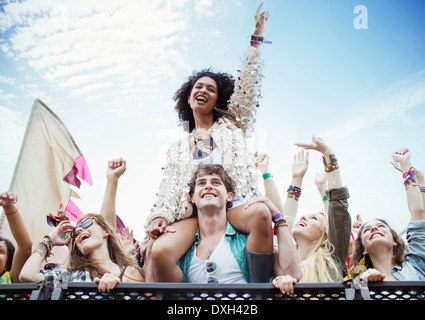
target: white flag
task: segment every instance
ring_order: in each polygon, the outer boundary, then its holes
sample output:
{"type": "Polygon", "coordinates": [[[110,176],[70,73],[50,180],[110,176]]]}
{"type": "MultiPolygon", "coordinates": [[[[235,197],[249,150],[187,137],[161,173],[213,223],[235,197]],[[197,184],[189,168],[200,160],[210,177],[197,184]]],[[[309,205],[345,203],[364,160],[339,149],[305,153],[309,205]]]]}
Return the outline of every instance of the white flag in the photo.
{"type": "MultiPolygon", "coordinates": [[[[9,190],[18,195],[18,208],[29,230],[33,243],[33,247],[37,246],[43,237],[52,231],[52,227],[47,225],[46,218],[49,212],[56,214],[61,200],[64,205],[65,211],[72,220],[76,220],[81,212],[70,198],[77,196],[70,184],[80,188],[80,178],[92,185],[91,176],[84,158],[82,154],[68,130],[58,116],[41,101],[37,99],[34,102],[9,190]]],[[[54,248],[53,252],[54,256],[49,258],[48,262],[63,264],[68,254],[66,249],[54,248]]],[[[3,212],[0,221],[0,234],[4,237],[14,241],[3,212]]]]}

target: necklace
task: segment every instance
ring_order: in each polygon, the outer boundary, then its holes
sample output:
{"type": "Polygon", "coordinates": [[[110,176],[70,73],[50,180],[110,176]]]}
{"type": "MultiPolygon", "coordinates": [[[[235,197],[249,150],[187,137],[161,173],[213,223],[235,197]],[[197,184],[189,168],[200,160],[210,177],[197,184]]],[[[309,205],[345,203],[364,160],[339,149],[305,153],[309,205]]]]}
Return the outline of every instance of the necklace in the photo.
{"type": "Polygon", "coordinates": [[[212,137],[205,139],[198,138],[196,135],[196,132],[194,132],[194,141],[195,145],[198,149],[198,157],[203,157],[205,153],[205,155],[209,155],[212,151],[214,148],[213,143],[214,145],[212,137]],[[204,151],[204,152],[202,151],[200,147],[202,147],[205,149],[209,150],[209,153],[204,151]],[[208,144],[206,143],[202,140],[206,140],[210,143],[208,144]]]}

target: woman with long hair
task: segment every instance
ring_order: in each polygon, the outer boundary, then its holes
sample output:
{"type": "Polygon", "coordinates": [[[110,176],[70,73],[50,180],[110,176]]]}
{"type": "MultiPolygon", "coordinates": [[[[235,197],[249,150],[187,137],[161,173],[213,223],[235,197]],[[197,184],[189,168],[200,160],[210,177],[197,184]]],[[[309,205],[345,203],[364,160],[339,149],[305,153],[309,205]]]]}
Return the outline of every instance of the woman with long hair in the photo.
{"type": "MultiPolygon", "coordinates": [[[[331,148],[320,138],[313,137],[310,143],[297,143],[296,145],[307,150],[315,150],[322,153],[327,181],[326,200],[330,203],[325,206],[327,213],[320,211],[302,215],[299,221],[295,223],[295,218],[298,205],[298,201],[301,196],[301,188],[303,179],[308,167],[308,153],[304,154],[303,150],[294,157],[292,168],[292,177],[291,184],[287,190],[288,194],[284,205],[285,223],[276,225],[290,228],[296,245],[298,257],[301,265],[302,275],[300,282],[337,282],[342,281],[347,272],[346,260],[349,246],[351,227],[351,219],[348,210],[348,200],[349,196],[348,189],[342,185],[338,162],[331,148]]],[[[280,274],[273,280],[273,284],[284,293],[289,294],[293,293],[293,285],[297,280],[287,274],[280,274]]],[[[279,246],[277,246],[277,257],[281,260],[278,250],[279,246]]]]}
{"type": "Polygon", "coordinates": [[[408,247],[403,240],[392,227],[383,219],[376,219],[363,223],[359,230],[355,245],[354,262],[357,267],[361,273],[361,278],[366,281],[412,281],[425,280],[425,208],[423,199],[421,193],[422,186],[418,184],[417,173],[411,162],[411,153],[406,147],[393,152],[392,156],[397,168],[403,173],[403,177],[408,206],[410,213],[410,221],[407,227],[407,237],[408,247]],[[360,270],[366,268],[367,270],[360,270]]]}
{"type": "Polygon", "coordinates": [[[301,262],[303,275],[300,282],[306,282],[310,283],[319,282],[335,282],[342,281],[343,277],[343,269],[340,262],[333,255],[335,248],[329,238],[329,233],[328,216],[323,212],[314,212],[301,217],[300,221],[295,224],[293,231],[293,236],[296,243],[299,258],[301,262]]]}
{"type": "Polygon", "coordinates": [[[48,283],[53,283],[57,277],[62,277],[66,275],[68,281],[79,282],[94,282],[99,283],[99,292],[109,292],[118,282],[144,282],[143,273],[133,257],[122,247],[120,238],[102,215],[96,214],[84,214],[77,222],[76,228],[67,220],[63,220],[54,228],[50,234],[44,237],[22,269],[20,276],[21,282],[38,282],[46,279],[48,283]],[[50,256],[53,246],[62,246],[67,244],[70,248],[69,265],[65,268],[58,266],[52,269],[40,270],[44,260],[50,256]]]}

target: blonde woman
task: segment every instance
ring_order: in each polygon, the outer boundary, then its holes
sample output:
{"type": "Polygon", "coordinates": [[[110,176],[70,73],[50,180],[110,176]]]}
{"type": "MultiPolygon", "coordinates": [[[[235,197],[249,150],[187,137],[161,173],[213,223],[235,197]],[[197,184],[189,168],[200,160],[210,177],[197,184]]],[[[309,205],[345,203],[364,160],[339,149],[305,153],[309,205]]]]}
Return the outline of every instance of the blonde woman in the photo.
{"type": "Polygon", "coordinates": [[[297,247],[298,255],[302,265],[303,275],[300,282],[335,282],[342,281],[344,272],[342,267],[342,263],[334,256],[335,248],[329,238],[329,233],[328,216],[322,212],[315,212],[301,217],[300,221],[294,226],[293,235],[297,247]]]}
{"type": "MultiPolygon", "coordinates": [[[[348,210],[348,200],[349,196],[348,189],[342,185],[338,164],[331,148],[324,143],[322,139],[313,136],[311,143],[297,143],[296,145],[307,150],[315,150],[322,153],[327,177],[328,185],[326,192],[327,201],[329,201],[328,214],[321,212],[315,212],[303,215],[296,224],[288,223],[288,227],[292,229],[293,238],[296,243],[298,257],[301,263],[302,275],[300,282],[340,282],[347,273],[346,261],[350,241],[351,219],[348,210]]],[[[297,202],[301,194],[301,187],[303,178],[308,168],[308,155],[301,152],[294,159],[292,170],[292,178],[291,185],[288,189],[288,196],[284,206],[290,210],[284,211],[287,216],[295,216],[297,205],[288,205],[288,203],[297,202]]],[[[280,275],[273,280],[273,284],[284,293],[289,294],[293,293],[293,285],[297,280],[287,275],[280,275]]]]}

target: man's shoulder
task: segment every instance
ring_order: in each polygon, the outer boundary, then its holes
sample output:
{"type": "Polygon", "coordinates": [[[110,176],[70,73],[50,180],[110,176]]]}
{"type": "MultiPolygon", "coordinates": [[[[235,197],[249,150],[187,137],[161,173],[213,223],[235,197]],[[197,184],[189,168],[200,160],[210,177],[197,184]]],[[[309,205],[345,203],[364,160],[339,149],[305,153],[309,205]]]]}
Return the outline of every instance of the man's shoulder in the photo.
{"type": "Polygon", "coordinates": [[[242,233],[237,230],[227,221],[227,226],[225,234],[227,236],[234,237],[238,237],[247,238],[248,236],[248,234],[242,233]]]}

